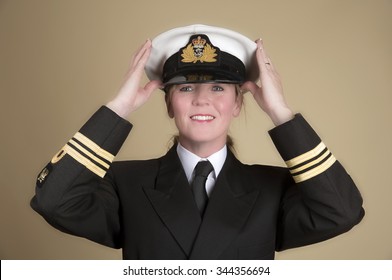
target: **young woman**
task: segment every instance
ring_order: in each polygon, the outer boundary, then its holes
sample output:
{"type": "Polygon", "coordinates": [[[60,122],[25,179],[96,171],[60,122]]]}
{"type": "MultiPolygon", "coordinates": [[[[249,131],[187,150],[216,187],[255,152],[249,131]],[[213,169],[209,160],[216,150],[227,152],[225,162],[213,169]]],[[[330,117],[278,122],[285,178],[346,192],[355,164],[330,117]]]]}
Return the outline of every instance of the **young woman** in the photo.
{"type": "Polygon", "coordinates": [[[226,29],[201,25],[194,25],[167,31],[151,41],[147,40],[134,56],[124,83],[116,97],[96,112],[40,173],[37,180],[36,193],[30,205],[51,224],[62,231],[89,239],[112,248],[123,248],[123,259],[273,259],[275,251],[306,245],[325,240],[347,231],[360,222],[364,214],[361,195],[348,174],[300,114],[294,115],[285,101],[279,76],[264,49],[262,39],[255,43],[242,35],[226,29]],[[139,161],[112,162],[133,126],[125,119],[147,101],[157,88],[163,88],[169,117],[174,119],[179,132],[176,144],[161,158],[139,161]],[[258,165],[247,165],[239,162],[229,148],[228,131],[232,119],[239,115],[242,104],[242,93],[250,91],[260,108],[268,115],[276,126],[270,134],[278,150],[287,164],[287,168],[258,165]],[[150,80],[143,88],[139,85],[145,70],[150,80]],[[209,167],[202,180],[198,171],[203,164],[209,167]]]}

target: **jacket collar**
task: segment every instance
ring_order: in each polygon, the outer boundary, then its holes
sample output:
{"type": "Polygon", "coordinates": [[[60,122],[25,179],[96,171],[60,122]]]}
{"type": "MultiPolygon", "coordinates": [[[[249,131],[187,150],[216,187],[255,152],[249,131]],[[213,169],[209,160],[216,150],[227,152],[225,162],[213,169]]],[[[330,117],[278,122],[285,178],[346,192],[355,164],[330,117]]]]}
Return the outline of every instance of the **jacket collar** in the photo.
{"type": "Polygon", "coordinates": [[[153,188],[144,188],[146,194],[160,217],[175,238],[187,257],[193,259],[216,259],[237,235],[239,231],[246,221],[259,192],[246,185],[242,172],[243,166],[229,150],[227,158],[209,200],[203,220],[201,219],[187,180],[174,146],[165,156],[160,159],[160,166],[156,184],[153,188]]]}

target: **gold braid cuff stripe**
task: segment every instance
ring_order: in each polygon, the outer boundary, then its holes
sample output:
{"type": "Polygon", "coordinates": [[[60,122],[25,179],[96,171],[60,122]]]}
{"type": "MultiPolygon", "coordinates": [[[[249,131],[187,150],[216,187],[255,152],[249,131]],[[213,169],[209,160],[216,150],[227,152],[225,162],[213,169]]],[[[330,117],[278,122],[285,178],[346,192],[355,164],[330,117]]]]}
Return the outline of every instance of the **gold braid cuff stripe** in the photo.
{"type": "Polygon", "coordinates": [[[328,149],[322,141],[315,148],[301,155],[290,160],[286,161],[286,163],[296,183],[302,182],[314,177],[322,173],[332,166],[336,159],[328,149]]]}

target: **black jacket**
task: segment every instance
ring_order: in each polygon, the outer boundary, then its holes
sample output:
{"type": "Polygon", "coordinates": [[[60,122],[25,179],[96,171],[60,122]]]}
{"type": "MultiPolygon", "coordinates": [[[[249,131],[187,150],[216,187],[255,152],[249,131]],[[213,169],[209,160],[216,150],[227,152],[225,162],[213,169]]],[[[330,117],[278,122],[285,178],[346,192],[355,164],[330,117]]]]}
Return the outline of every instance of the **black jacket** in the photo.
{"type": "Polygon", "coordinates": [[[218,177],[203,219],[201,219],[180,161],[174,148],[161,158],[148,160],[111,162],[133,126],[103,106],[50,162],[38,176],[36,193],[30,205],[51,224],[62,231],[89,239],[114,248],[123,248],[123,259],[273,259],[275,251],[306,245],[325,240],[347,231],[360,221],[364,214],[361,195],[349,175],[323,144],[317,135],[300,114],[291,121],[273,129],[270,134],[275,144],[289,168],[243,164],[229,151],[224,165],[218,177]]]}

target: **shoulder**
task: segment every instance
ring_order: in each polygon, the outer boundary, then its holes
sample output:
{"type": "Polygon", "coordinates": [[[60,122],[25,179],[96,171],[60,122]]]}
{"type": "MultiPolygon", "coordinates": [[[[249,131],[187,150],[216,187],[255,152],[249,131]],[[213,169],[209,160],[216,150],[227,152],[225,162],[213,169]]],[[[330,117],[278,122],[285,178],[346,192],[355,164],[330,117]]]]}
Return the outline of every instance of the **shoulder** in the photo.
{"type": "Polygon", "coordinates": [[[111,168],[110,172],[112,176],[118,178],[122,178],[126,177],[127,178],[131,177],[134,178],[141,177],[150,176],[158,171],[159,165],[159,157],[154,159],[140,160],[131,160],[117,161],[113,162],[111,168]]]}
{"type": "Polygon", "coordinates": [[[154,159],[136,160],[128,160],[114,161],[111,168],[117,172],[120,172],[125,170],[134,169],[140,170],[144,169],[148,169],[158,164],[159,160],[159,158],[152,158],[154,159]]]}
{"type": "Polygon", "coordinates": [[[249,178],[253,178],[253,180],[258,180],[256,181],[262,180],[265,182],[269,182],[279,184],[286,183],[292,180],[289,171],[286,167],[274,166],[270,165],[254,164],[243,164],[243,166],[244,172],[248,174],[249,178]]]}
{"type": "Polygon", "coordinates": [[[176,155],[175,150],[171,149],[164,155],[156,158],[137,160],[132,160],[116,161],[112,163],[111,170],[111,175],[117,178],[131,179],[132,178],[149,178],[156,177],[162,167],[165,163],[174,164],[176,161],[176,155]]]}
{"type": "Polygon", "coordinates": [[[259,164],[249,164],[243,163],[232,154],[230,154],[228,158],[229,163],[228,172],[230,174],[239,174],[245,180],[249,182],[269,182],[274,184],[284,184],[291,183],[291,178],[289,170],[285,167],[269,165],[259,164]]]}

